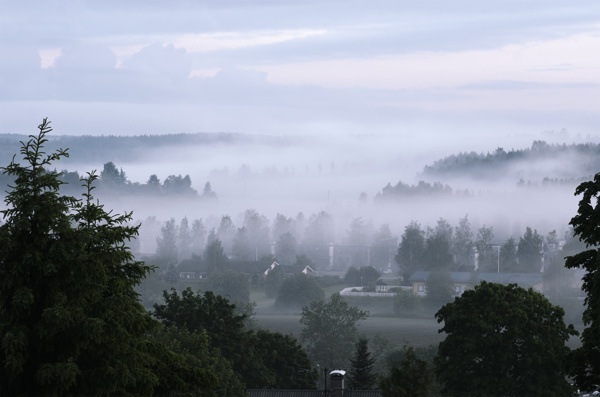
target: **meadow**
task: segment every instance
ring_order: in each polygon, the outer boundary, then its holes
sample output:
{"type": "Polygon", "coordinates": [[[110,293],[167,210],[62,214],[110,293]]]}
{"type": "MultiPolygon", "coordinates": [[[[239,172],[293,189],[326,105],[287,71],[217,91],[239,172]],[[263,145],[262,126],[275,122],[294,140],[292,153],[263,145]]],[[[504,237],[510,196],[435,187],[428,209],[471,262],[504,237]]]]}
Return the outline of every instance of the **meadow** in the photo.
{"type": "MultiPolygon", "coordinates": [[[[441,326],[432,318],[401,318],[391,317],[369,316],[366,320],[360,323],[359,328],[359,332],[371,340],[378,336],[384,338],[393,346],[401,346],[405,344],[417,347],[424,347],[433,344],[439,343],[446,335],[437,333],[441,326]]],[[[292,335],[299,337],[302,325],[299,322],[300,318],[300,314],[270,314],[264,313],[255,315],[256,325],[260,328],[292,335]]]]}
{"type": "MultiPolygon", "coordinates": [[[[371,340],[377,337],[385,338],[392,346],[400,346],[407,344],[416,347],[422,347],[438,343],[444,338],[444,334],[439,334],[438,331],[441,327],[434,318],[433,314],[416,318],[400,318],[393,315],[392,299],[379,300],[374,298],[372,304],[365,304],[364,299],[361,304],[353,299],[348,299],[349,303],[369,312],[369,316],[366,320],[359,323],[359,332],[371,340]]],[[[250,299],[256,303],[256,314],[254,318],[257,327],[286,334],[291,334],[299,338],[302,326],[299,321],[301,316],[299,312],[278,312],[273,309],[274,299],[267,298],[261,290],[253,290],[250,299]]],[[[338,285],[324,288],[326,296],[339,291],[343,286],[338,285]]]]}

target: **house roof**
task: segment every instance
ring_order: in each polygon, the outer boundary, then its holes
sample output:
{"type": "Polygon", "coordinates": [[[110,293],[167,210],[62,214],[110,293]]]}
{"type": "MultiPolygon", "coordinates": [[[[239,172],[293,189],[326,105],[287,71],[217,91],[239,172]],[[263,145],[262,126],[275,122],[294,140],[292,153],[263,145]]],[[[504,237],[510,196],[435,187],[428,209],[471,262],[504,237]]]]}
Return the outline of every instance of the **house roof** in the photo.
{"type": "Polygon", "coordinates": [[[306,274],[316,274],[316,273],[311,267],[307,265],[302,271],[301,273],[306,274]]]}
{"type": "MultiPolygon", "coordinates": [[[[453,283],[461,283],[478,284],[482,281],[505,284],[513,283],[529,287],[543,282],[543,273],[502,273],[480,272],[448,272],[448,273],[453,283]]],[[[423,282],[427,280],[431,272],[427,271],[417,271],[409,278],[409,282],[423,282]]]]}
{"type": "Polygon", "coordinates": [[[176,270],[179,272],[206,272],[206,265],[202,263],[202,261],[198,259],[184,259],[177,265],[176,270]]]}
{"type": "Polygon", "coordinates": [[[385,286],[388,284],[386,283],[381,279],[378,279],[376,283],[374,284],[377,285],[381,286],[385,286]]]}

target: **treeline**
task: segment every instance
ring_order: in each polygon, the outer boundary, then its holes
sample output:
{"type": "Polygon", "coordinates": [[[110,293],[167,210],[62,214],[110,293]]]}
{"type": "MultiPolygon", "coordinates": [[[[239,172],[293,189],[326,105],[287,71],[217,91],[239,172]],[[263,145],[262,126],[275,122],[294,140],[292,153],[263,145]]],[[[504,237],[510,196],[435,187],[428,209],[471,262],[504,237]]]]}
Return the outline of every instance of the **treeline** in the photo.
{"type": "Polygon", "coordinates": [[[600,144],[589,143],[581,144],[549,144],[544,141],[534,141],[530,148],[507,151],[499,147],[494,152],[482,153],[471,152],[452,155],[436,161],[432,164],[424,167],[423,174],[427,176],[469,175],[482,178],[491,178],[502,177],[504,172],[511,166],[524,162],[533,162],[541,160],[551,160],[555,162],[563,161],[571,165],[576,158],[583,176],[593,175],[600,167],[600,144]]]}
{"type": "Polygon", "coordinates": [[[468,190],[455,190],[451,187],[449,185],[438,182],[429,183],[424,181],[420,181],[415,185],[410,185],[400,181],[396,185],[392,185],[389,183],[375,196],[374,201],[379,202],[395,201],[401,199],[427,196],[430,197],[434,196],[437,197],[443,196],[447,197],[454,196],[460,196],[465,197],[471,194],[468,190]]]}
{"type": "Polygon", "coordinates": [[[406,282],[415,271],[472,271],[514,273],[537,273],[548,270],[555,258],[562,259],[567,253],[572,254],[585,248],[581,242],[573,237],[572,230],[567,231],[563,237],[553,230],[543,234],[531,227],[525,227],[523,234],[504,238],[495,235],[493,226],[484,225],[474,231],[467,214],[454,225],[444,218],[440,218],[434,226],[423,226],[415,220],[406,225],[401,236],[392,234],[389,224],[383,224],[376,227],[371,222],[360,217],[352,219],[343,235],[336,235],[335,217],[324,211],[313,214],[307,218],[301,213],[292,218],[278,213],[272,221],[266,216],[252,209],[245,211],[241,223],[236,224],[229,215],[222,216],[218,223],[208,223],[201,219],[190,221],[185,217],[179,221],[172,218],[164,224],[152,218],[142,222],[141,237],[154,233],[158,234],[156,256],[163,263],[176,264],[184,260],[202,256],[207,245],[217,240],[227,258],[243,261],[256,261],[264,257],[273,258],[282,265],[291,266],[296,262],[298,256],[306,257],[310,266],[315,270],[330,268],[341,270],[371,266],[380,270],[390,268],[399,269],[406,282]]]}
{"type": "MultiPolygon", "coordinates": [[[[61,148],[69,148],[69,157],[61,160],[65,163],[99,162],[109,158],[119,162],[131,162],[143,158],[145,154],[158,148],[201,146],[224,144],[254,143],[261,144],[282,145],[291,144],[294,138],[279,136],[280,137],[241,134],[237,133],[202,133],[188,134],[181,133],[177,134],[122,136],[113,135],[93,136],[88,135],[76,136],[59,135],[48,137],[45,147],[48,152],[54,152],[61,148]]],[[[15,153],[19,152],[20,142],[28,139],[26,135],[14,134],[0,134],[0,163],[5,164],[9,163],[15,153]]]]}
{"type": "Polygon", "coordinates": [[[296,262],[297,256],[302,255],[308,258],[315,270],[322,270],[333,265],[334,268],[343,269],[353,266],[360,267],[368,264],[379,268],[390,267],[397,247],[397,237],[392,234],[389,224],[382,224],[376,227],[371,222],[359,217],[353,219],[344,235],[336,237],[336,225],[332,215],[324,211],[314,213],[307,217],[302,213],[292,218],[278,213],[273,220],[253,209],[244,212],[240,223],[235,223],[231,216],[225,215],[220,218],[207,220],[199,219],[190,220],[186,217],[180,220],[172,218],[163,224],[154,218],[149,218],[142,222],[140,239],[156,236],[156,254],[163,263],[178,263],[193,256],[200,256],[205,248],[211,241],[218,240],[222,246],[226,256],[234,260],[255,261],[265,256],[274,256],[280,264],[290,266],[296,262]],[[333,263],[330,262],[330,250],[333,250],[333,263]]]}
{"type": "MultiPolygon", "coordinates": [[[[197,191],[192,188],[192,182],[189,175],[169,175],[162,183],[156,174],[152,174],[145,183],[131,182],[127,177],[122,168],[119,170],[113,162],[104,163],[103,169],[100,173],[96,184],[97,192],[101,197],[104,194],[119,195],[162,196],[200,196],[200,198],[208,200],[217,200],[216,194],[212,189],[210,182],[206,182],[202,194],[199,195],[197,191]]],[[[81,178],[85,177],[76,171],[63,170],[58,177],[62,183],[61,188],[62,191],[69,194],[76,194],[81,191],[81,178]]]]}

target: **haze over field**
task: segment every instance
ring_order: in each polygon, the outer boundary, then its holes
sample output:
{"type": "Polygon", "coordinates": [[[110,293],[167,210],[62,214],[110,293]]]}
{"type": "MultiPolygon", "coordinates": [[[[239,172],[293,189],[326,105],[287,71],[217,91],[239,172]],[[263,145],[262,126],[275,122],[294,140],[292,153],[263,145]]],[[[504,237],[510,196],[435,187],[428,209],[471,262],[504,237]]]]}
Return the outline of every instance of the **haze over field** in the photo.
{"type": "Polygon", "coordinates": [[[493,153],[497,148],[523,150],[539,139],[551,144],[600,143],[600,9],[596,1],[514,1],[326,2],[222,1],[215,3],[179,1],[79,2],[75,4],[41,1],[15,2],[0,0],[0,133],[28,134],[47,115],[59,134],[132,136],[231,132],[244,139],[207,145],[164,144],[116,152],[111,156],[66,162],[58,167],[83,173],[112,160],[132,182],[145,183],[152,173],[162,181],[170,175],[189,174],[197,191],[209,180],[220,200],[209,208],[195,202],[166,205],[161,201],[111,198],[108,203],[120,211],[132,209],[141,221],[152,214],[162,218],[238,216],[250,207],[272,218],[279,212],[289,216],[326,211],[336,216],[341,236],[352,218],[360,216],[377,224],[389,222],[397,235],[411,219],[431,225],[441,216],[454,222],[468,213],[474,225],[493,225],[505,234],[519,233],[527,225],[546,231],[566,226],[575,209],[574,182],[541,190],[517,188],[518,179],[540,183],[543,178],[582,178],[591,174],[578,172],[577,158],[564,157],[514,165],[500,178],[474,178],[470,175],[426,175],[422,171],[437,160],[462,152],[493,153]],[[443,183],[471,193],[469,198],[416,199],[390,205],[372,202],[387,184],[416,184],[420,181],[443,183]]]}

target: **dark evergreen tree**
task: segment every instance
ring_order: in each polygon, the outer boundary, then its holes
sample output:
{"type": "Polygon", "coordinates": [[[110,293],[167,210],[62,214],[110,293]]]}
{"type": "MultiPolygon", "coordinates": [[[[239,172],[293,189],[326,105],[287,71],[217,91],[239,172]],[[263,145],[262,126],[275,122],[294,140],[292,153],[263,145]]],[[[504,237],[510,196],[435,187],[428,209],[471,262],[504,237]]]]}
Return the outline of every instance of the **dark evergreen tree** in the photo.
{"type": "Polygon", "coordinates": [[[109,162],[104,164],[103,170],[101,171],[99,179],[101,186],[110,189],[122,189],[127,182],[127,179],[123,170],[118,170],[113,162],[109,162]]]}
{"type": "Polygon", "coordinates": [[[368,349],[368,339],[364,337],[360,337],[355,346],[355,354],[350,360],[350,369],[348,375],[348,388],[356,390],[369,390],[373,388],[377,380],[377,376],[374,372],[374,366],[376,359],[372,357],[368,349]]]}
{"type": "MultiPolygon", "coordinates": [[[[92,196],[93,184],[98,177],[92,172],[85,178],[86,192],[82,200],[60,194],[58,173],[48,170],[51,163],[67,155],[65,150],[46,155],[43,146],[51,129],[45,118],[37,136],[32,136],[20,149],[25,165],[14,162],[1,170],[16,179],[5,200],[8,209],[1,211],[5,222],[0,227],[0,391],[2,395],[86,395],[153,395],[172,373],[158,373],[158,356],[176,354],[148,338],[159,327],[142,306],[134,288],[151,269],[143,263],[135,260],[125,243],[138,234],[138,226],[129,226],[131,214],[118,215],[107,212],[92,196]]],[[[173,385],[170,393],[185,392],[193,388],[210,388],[212,376],[207,369],[179,368],[191,375],[184,384],[173,385]]]]}

